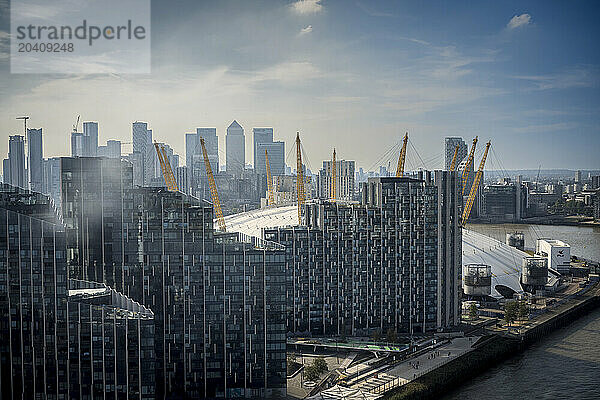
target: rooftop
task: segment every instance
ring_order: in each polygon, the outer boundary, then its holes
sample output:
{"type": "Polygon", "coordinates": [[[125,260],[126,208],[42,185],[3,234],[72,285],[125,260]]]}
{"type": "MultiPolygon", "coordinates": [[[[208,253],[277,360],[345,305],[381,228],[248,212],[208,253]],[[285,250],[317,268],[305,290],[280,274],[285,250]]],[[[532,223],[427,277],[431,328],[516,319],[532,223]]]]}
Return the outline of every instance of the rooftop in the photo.
{"type": "Polygon", "coordinates": [[[538,239],[539,241],[547,243],[552,246],[561,247],[570,247],[570,245],[566,243],[556,239],[545,239],[541,238],[543,239],[538,239]]]}
{"type": "MultiPolygon", "coordinates": [[[[529,256],[528,254],[495,239],[467,229],[462,230],[462,264],[486,264],[491,266],[492,274],[492,296],[498,298],[502,297],[500,293],[496,288],[498,285],[505,286],[518,293],[523,292],[520,282],[521,265],[523,257],[529,256]]],[[[247,235],[258,237],[262,237],[262,228],[289,227],[298,225],[297,205],[274,207],[265,208],[232,215],[225,218],[229,232],[241,232],[247,235]]]]}

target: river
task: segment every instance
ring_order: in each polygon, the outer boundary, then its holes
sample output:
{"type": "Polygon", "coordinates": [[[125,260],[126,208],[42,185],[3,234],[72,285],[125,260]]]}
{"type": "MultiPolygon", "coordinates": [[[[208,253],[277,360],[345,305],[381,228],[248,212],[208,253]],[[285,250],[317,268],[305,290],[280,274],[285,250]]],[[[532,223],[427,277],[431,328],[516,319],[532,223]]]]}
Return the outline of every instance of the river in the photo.
{"type": "MultiPolygon", "coordinates": [[[[485,399],[559,399],[563,398],[578,399],[600,399],[600,389],[598,385],[600,375],[600,310],[596,310],[587,316],[576,321],[568,327],[559,330],[533,345],[522,353],[491,369],[442,398],[446,400],[485,399]]],[[[527,248],[535,248],[535,239],[541,237],[559,239],[571,245],[571,254],[600,262],[600,228],[596,227],[529,225],[500,225],[470,224],[468,228],[503,241],[507,232],[524,231],[527,248]]]]}
{"type": "Polygon", "coordinates": [[[596,399],[600,398],[600,389],[598,385],[600,375],[600,308],[573,323],[569,327],[558,330],[518,355],[513,357],[470,381],[442,398],[443,400],[488,399],[596,399]]]}
{"type": "Polygon", "coordinates": [[[505,224],[469,224],[467,228],[505,242],[506,233],[518,231],[523,232],[525,237],[525,244],[526,248],[535,249],[535,241],[539,238],[544,238],[557,239],[567,243],[571,246],[571,255],[574,255],[595,261],[600,261],[600,227],[565,226],[547,225],[505,224]]]}

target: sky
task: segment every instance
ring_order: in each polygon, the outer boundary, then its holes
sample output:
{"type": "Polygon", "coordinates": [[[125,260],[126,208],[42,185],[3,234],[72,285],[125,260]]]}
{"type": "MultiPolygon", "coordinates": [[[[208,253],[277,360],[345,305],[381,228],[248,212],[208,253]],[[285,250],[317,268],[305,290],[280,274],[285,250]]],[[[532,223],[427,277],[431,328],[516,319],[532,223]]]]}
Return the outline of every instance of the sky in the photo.
{"type": "Polygon", "coordinates": [[[19,115],[30,115],[29,126],[44,128],[44,157],[69,155],[69,133],[79,114],[83,121],[99,121],[100,145],[110,138],[130,142],[132,121],[147,121],[156,139],[170,144],[178,154],[185,155],[184,134],[198,127],[217,127],[221,156],[224,163],[226,127],[235,119],[246,129],[246,161],[252,160],[252,127],[274,127],[275,139],[286,141],[287,164],[294,165],[293,144],[297,130],[300,134],[310,169],[317,171],[323,159],[329,159],[335,146],[337,159],[357,160],[357,167],[372,168],[409,132],[408,168],[442,168],[444,136],[462,136],[468,144],[478,134],[481,148],[491,139],[493,155],[486,166],[492,169],[600,168],[600,54],[597,42],[600,37],[600,3],[592,1],[563,2],[553,1],[349,1],[319,0],[289,1],[205,1],[187,0],[151,1],[151,74],[57,74],[11,74],[9,66],[9,1],[0,0],[0,156],[7,153],[8,135],[23,134],[22,122],[15,119],[19,115]]]}

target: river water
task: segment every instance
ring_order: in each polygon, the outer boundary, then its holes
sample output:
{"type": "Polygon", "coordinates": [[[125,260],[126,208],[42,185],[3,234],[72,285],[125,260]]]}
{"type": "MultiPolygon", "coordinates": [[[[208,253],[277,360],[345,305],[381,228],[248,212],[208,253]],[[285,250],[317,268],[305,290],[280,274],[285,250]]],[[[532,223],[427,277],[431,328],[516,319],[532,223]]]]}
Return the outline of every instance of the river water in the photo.
{"type": "Polygon", "coordinates": [[[518,231],[523,232],[525,237],[525,244],[526,248],[535,249],[535,241],[539,238],[544,238],[557,239],[567,243],[571,246],[571,254],[596,261],[600,261],[600,227],[565,226],[545,225],[505,224],[469,224],[468,228],[499,240],[505,242],[506,233],[518,231]]]}
{"type": "Polygon", "coordinates": [[[546,338],[532,346],[520,354],[491,369],[443,397],[444,400],[455,400],[476,399],[480,400],[503,399],[511,400],[524,399],[600,399],[600,393],[600,326],[600,310],[596,310],[590,314],[577,320],[568,327],[554,332],[546,338]]]}
{"type": "MultiPolygon", "coordinates": [[[[445,396],[443,400],[488,399],[600,399],[600,310],[596,310],[588,315],[577,320],[568,327],[558,330],[518,355],[489,370],[445,396]]],[[[525,225],[478,225],[470,224],[469,228],[492,237],[504,241],[506,232],[522,231],[525,235],[527,248],[535,248],[535,240],[539,237],[558,239],[571,245],[571,254],[600,262],[600,228],[592,227],[525,225]]]]}

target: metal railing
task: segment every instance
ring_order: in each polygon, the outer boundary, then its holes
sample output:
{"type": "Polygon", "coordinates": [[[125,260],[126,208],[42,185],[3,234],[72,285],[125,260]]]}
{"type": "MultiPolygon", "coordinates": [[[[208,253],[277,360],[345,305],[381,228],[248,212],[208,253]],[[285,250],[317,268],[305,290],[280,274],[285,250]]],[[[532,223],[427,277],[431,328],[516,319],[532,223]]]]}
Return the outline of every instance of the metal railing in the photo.
{"type": "MultiPolygon", "coordinates": [[[[400,377],[396,377],[396,378],[383,384],[369,390],[370,393],[377,394],[381,394],[386,392],[397,387],[402,386],[411,382],[411,379],[408,379],[400,377]]],[[[415,372],[412,381],[444,365],[449,362],[453,358],[449,358],[440,364],[431,366],[427,368],[422,370],[418,370],[419,372],[415,372]]]]}
{"type": "Polygon", "coordinates": [[[546,306],[544,309],[538,310],[531,312],[529,318],[530,320],[537,317],[558,307],[570,301],[574,298],[585,294],[593,287],[598,283],[594,281],[590,281],[584,288],[557,301],[550,306],[546,306]]]}
{"type": "Polygon", "coordinates": [[[256,237],[239,232],[236,232],[238,236],[238,240],[241,242],[248,243],[254,247],[258,249],[271,250],[285,250],[285,246],[281,244],[256,237]]]}

